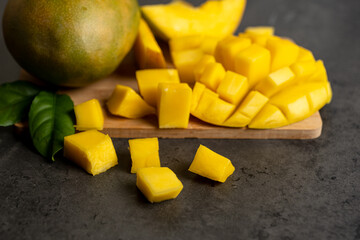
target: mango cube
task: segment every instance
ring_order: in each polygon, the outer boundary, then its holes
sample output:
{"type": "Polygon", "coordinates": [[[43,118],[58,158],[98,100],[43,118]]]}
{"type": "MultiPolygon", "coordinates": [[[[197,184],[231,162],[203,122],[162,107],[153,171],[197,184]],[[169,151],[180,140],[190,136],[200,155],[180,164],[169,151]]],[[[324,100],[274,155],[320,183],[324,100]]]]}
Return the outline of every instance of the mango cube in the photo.
{"type": "Polygon", "coordinates": [[[195,80],[194,72],[194,68],[196,65],[200,60],[204,54],[202,50],[200,49],[192,49],[188,50],[182,51],[177,51],[171,52],[173,62],[177,70],[178,70],[181,82],[189,83],[193,83],[195,80]]]}
{"type": "Polygon", "coordinates": [[[313,82],[317,81],[322,82],[328,82],[327,72],[323,62],[322,60],[317,60],[315,64],[315,71],[311,74],[309,78],[305,79],[305,81],[313,82]]]}
{"type": "Polygon", "coordinates": [[[235,111],[228,119],[227,118],[223,124],[224,126],[231,127],[244,127],[250,123],[251,120],[252,119],[243,114],[238,111],[235,111]]]}
{"type": "Polygon", "coordinates": [[[204,54],[208,54],[213,56],[214,55],[217,44],[218,43],[220,39],[216,37],[212,37],[208,36],[209,37],[204,38],[203,42],[201,43],[200,47],[204,53],[204,54]]]}
{"type": "Polygon", "coordinates": [[[192,98],[190,111],[192,112],[195,111],[195,110],[202,95],[204,90],[205,90],[206,86],[203,84],[199,82],[196,82],[193,88],[192,93],[192,98]]]}
{"type": "Polygon", "coordinates": [[[196,81],[200,81],[200,79],[206,67],[209,63],[214,63],[216,62],[214,56],[206,54],[204,54],[202,58],[199,61],[194,68],[194,76],[196,81]]]}
{"type": "Polygon", "coordinates": [[[76,130],[81,131],[94,129],[98,130],[102,130],[103,128],[104,122],[104,118],[103,114],[102,109],[98,100],[96,99],[92,99],[90,100],[82,103],[75,106],[74,109],[75,114],[76,118],[76,130]]]}
{"type": "Polygon", "coordinates": [[[234,41],[232,40],[237,39],[237,37],[231,35],[223,39],[218,42],[216,47],[215,49],[214,56],[217,62],[224,64],[224,55],[223,55],[226,50],[225,50],[229,42],[234,41]]]}
{"type": "Polygon", "coordinates": [[[299,46],[299,51],[298,56],[296,61],[299,62],[311,62],[315,63],[315,59],[312,52],[309,50],[299,46]]]}
{"type": "Polygon", "coordinates": [[[293,123],[304,119],[310,116],[312,112],[311,112],[307,97],[301,85],[296,85],[287,89],[282,91],[271,98],[270,103],[274,105],[280,109],[285,115],[289,122],[289,123],[293,123]]]}
{"type": "Polygon", "coordinates": [[[294,63],[290,66],[290,67],[296,77],[296,82],[304,81],[304,80],[308,79],[310,75],[311,75],[315,72],[316,68],[316,66],[315,62],[309,61],[299,61],[294,63]]]}
{"type": "Polygon", "coordinates": [[[129,148],[131,156],[132,162],[131,173],[136,173],[139,169],[143,168],[152,167],[160,167],[159,148],[158,138],[144,138],[142,139],[131,139],[127,142],[129,142],[129,148]]]}
{"type": "Polygon", "coordinates": [[[221,98],[237,106],[240,101],[241,101],[248,91],[249,90],[249,86],[247,78],[239,74],[235,73],[231,71],[227,71],[224,78],[220,83],[217,89],[217,92],[221,98]]]}
{"type": "Polygon", "coordinates": [[[273,27],[265,26],[258,26],[254,27],[247,27],[245,30],[246,35],[251,38],[252,42],[262,46],[266,46],[267,41],[270,36],[273,36],[274,32],[274,28],[273,27]]]}
{"type": "Polygon", "coordinates": [[[256,85],[259,81],[263,79],[269,74],[270,70],[270,63],[271,59],[270,52],[266,49],[256,44],[253,44],[248,48],[238,53],[235,59],[235,72],[236,72],[248,78],[249,84],[251,88],[256,85]]]}
{"type": "Polygon", "coordinates": [[[164,56],[161,49],[156,40],[154,36],[146,22],[142,18],[140,21],[138,33],[136,40],[134,44],[135,55],[138,66],[140,69],[159,68],[166,68],[166,64],[164,56]]]}
{"type": "Polygon", "coordinates": [[[289,67],[285,67],[271,73],[262,81],[256,86],[256,90],[260,92],[264,95],[268,97],[270,97],[292,83],[294,78],[295,78],[295,75],[289,67]]]}
{"type": "Polygon", "coordinates": [[[190,87],[185,83],[160,83],[158,89],[158,112],[159,128],[187,128],[189,120],[191,103],[192,91],[190,87]]]}
{"type": "Polygon", "coordinates": [[[289,66],[295,62],[297,60],[299,52],[299,46],[298,46],[290,40],[284,39],[277,37],[273,37],[269,38],[266,45],[267,49],[271,52],[271,72],[273,72],[279,69],[284,67],[289,66]]]}
{"type": "Polygon", "coordinates": [[[279,108],[271,104],[266,104],[261,110],[252,120],[249,124],[249,128],[258,129],[265,129],[276,128],[284,126],[289,124],[287,119],[279,108]]]}
{"type": "Polygon", "coordinates": [[[321,108],[328,102],[328,98],[327,83],[319,82],[315,82],[313,83],[309,83],[303,86],[306,87],[308,100],[311,111],[314,112],[318,111],[321,108]]]}
{"type": "Polygon", "coordinates": [[[81,167],[90,174],[95,175],[104,172],[110,168],[118,164],[118,159],[111,139],[109,136],[95,130],[91,130],[67,136],[64,139],[64,156],[75,163],[81,167]]]}
{"type": "Polygon", "coordinates": [[[194,159],[189,168],[189,171],[215,181],[225,182],[228,177],[233,173],[235,169],[230,160],[218,154],[206,147],[202,145],[200,145],[197,151],[194,159]]]}
{"type": "Polygon", "coordinates": [[[157,96],[158,84],[162,82],[170,82],[179,83],[180,81],[178,73],[179,72],[175,69],[149,69],[145,70],[142,70],[136,71],[136,77],[140,93],[146,102],[153,106],[156,106],[157,102],[157,96]]]}
{"type": "Polygon", "coordinates": [[[182,190],[183,186],[182,184],[173,171],[166,167],[151,167],[147,168],[143,168],[138,170],[136,184],[138,188],[151,203],[158,202],[162,201],[176,198],[182,190]]]}
{"type": "Polygon", "coordinates": [[[191,35],[189,36],[185,36],[173,38],[169,40],[169,44],[170,52],[184,51],[187,50],[198,48],[200,47],[204,40],[204,36],[202,35],[191,35]]]}
{"type": "Polygon", "coordinates": [[[223,67],[220,63],[209,63],[205,68],[201,77],[199,81],[204,84],[210,89],[214,91],[216,91],[217,88],[220,83],[224,78],[226,73],[224,68],[223,67]]]}
{"type": "Polygon", "coordinates": [[[192,115],[200,119],[216,125],[220,125],[231,115],[236,106],[221,99],[220,99],[216,93],[206,88],[203,92],[196,108],[196,109],[191,112],[192,115]]]}
{"type": "Polygon", "coordinates": [[[107,106],[110,113],[120,116],[128,118],[140,118],[150,114],[155,114],[155,109],[144,101],[133,89],[127,86],[117,85],[114,90],[111,96],[107,102],[107,106]]]}
{"type": "Polygon", "coordinates": [[[230,38],[227,42],[226,40],[226,45],[222,47],[222,63],[227,71],[228,70],[234,71],[235,69],[235,57],[236,57],[238,53],[247,48],[251,46],[251,41],[249,38],[241,37],[243,38],[237,37],[233,38],[230,38]]]}
{"type": "Polygon", "coordinates": [[[245,98],[241,103],[237,110],[236,111],[250,118],[251,119],[257,114],[268,101],[269,99],[258,91],[251,91],[245,98]]]}

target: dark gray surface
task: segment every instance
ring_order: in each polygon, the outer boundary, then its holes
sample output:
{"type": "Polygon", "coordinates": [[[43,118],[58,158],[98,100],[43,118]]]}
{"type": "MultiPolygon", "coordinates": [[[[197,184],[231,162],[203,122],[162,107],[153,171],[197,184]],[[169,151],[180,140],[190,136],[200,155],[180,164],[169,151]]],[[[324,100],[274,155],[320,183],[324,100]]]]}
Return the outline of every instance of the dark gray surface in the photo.
{"type": "MultiPolygon", "coordinates": [[[[324,122],[322,137],[314,140],[206,140],[202,139],[160,140],[160,155],[162,164],[173,169],[183,183],[184,189],[177,199],[157,204],[149,204],[135,186],[136,176],[129,173],[131,160],[127,148],[127,139],[113,139],[119,158],[119,165],[104,174],[92,177],[76,166],[60,157],[53,163],[49,163],[33,150],[27,140],[15,135],[12,128],[0,128],[0,239],[352,239],[360,239],[360,162],[359,135],[360,103],[359,99],[360,51],[360,1],[316,0],[299,1],[279,0],[250,0],[240,30],[250,25],[274,25],[278,35],[287,36],[313,51],[316,57],[324,60],[334,92],[333,102],[320,111],[324,122]],[[223,184],[216,184],[186,171],[200,143],[231,159],[236,169],[235,173],[223,184]]],[[[6,51],[2,37],[0,43],[0,82],[16,80],[19,69],[6,51]]],[[[0,1],[2,15],[5,1],[0,1]]]]}

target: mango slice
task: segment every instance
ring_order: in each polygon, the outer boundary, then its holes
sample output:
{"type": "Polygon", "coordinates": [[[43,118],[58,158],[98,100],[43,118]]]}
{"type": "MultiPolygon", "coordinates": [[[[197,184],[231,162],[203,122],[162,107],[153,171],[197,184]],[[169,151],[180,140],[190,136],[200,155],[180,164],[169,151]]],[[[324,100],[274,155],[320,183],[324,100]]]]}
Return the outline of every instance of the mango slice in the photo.
{"type": "Polygon", "coordinates": [[[118,159],[111,139],[109,136],[95,130],[91,130],[67,136],[64,139],[64,156],[75,163],[81,167],[90,174],[95,175],[104,172],[110,168],[118,164],[118,159]]]}
{"type": "Polygon", "coordinates": [[[159,148],[158,138],[144,138],[142,139],[131,139],[128,141],[129,145],[129,149],[131,156],[132,162],[131,173],[137,173],[138,170],[142,168],[153,167],[160,167],[159,148]]]}
{"type": "Polygon", "coordinates": [[[108,111],[114,115],[129,118],[140,118],[151,114],[155,114],[155,109],[144,101],[132,88],[125,86],[121,85],[117,85],[114,90],[111,96],[107,102],[108,111]]]}
{"type": "Polygon", "coordinates": [[[140,21],[138,33],[134,46],[135,55],[138,67],[141,69],[164,68],[166,68],[166,64],[164,56],[161,49],[158,44],[154,36],[146,22],[142,18],[140,21]]]}
{"type": "Polygon", "coordinates": [[[158,114],[159,128],[187,128],[189,120],[190,114],[191,100],[192,94],[192,90],[187,84],[183,83],[160,83],[158,87],[158,114]]]}
{"type": "Polygon", "coordinates": [[[193,161],[190,166],[189,171],[212,180],[224,183],[228,177],[236,170],[229,159],[224,157],[204,146],[200,145],[197,151],[193,161]]]}
{"type": "Polygon", "coordinates": [[[177,69],[148,69],[146,70],[140,70],[136,71],[136,77],[139,89],[141,95],[147,103],[155,107],[157,104],[157,98],[158,84],[162,82],[170,82],[179,83],[180,81],[177,69]]]}
{"type": "Polygon", "coordinates": [[[179,37],[195,35],[202,35],[212,37],[223,38],[233,33],[237,29],[243,14],[245,8],[246,0],[223,0],[219,1],[207,1],[199,7],[193,7],[188,3],[181,1],[174,1],[168,4],[148,5],[141,7],[142,15],[152,28],[157,36],[165,40],[179,37]]]}
{"type": "Polygon", "coordinates": [[[326,69],[321,59],[316,62],[311,51],[297,45],[289,40],[273,35],[274,31],[273,27],[251,27],[237,36],[229,36],[218,42],[214,55],[215,60],[209,56],[203,57],[197,65],[198,69],[194,70],[196,82],[193,89],[193,96],[191,106],[191,114],[205,122],[221,126],[259,128],[266,129],[280,127],[302,120],[310,116],[332,100],[331,86],[328,81],[326,69]],[[234,71],[226,71],[220,70],[234,67],[234,71]]]}
{"type": "Polygon", "coordinates": [[[75,114],[76,118],[76,130],[81,131],[94,129],[99,130],[103,130],[104,120],[102,109],[98,100],[96,99],[92,99],[90,100],[82,103],[75,106],[74,109],[75,114]]]}
{"type": "Polygon", "coordinates": [[[175,198],[179,195],[183,188],[182,184],[173,171],[166,167],[151,167],[147,168],[142,168],[137,171],[137,177],[136,184],[138,188],[151,203],[158,202],[175,198]]]}
{"type": "Polygon", "coordinates": [[[214,63],[216,62],[214,56],[206,54],[204,54],[197,64],[195,66],[193,70],[194,71],[194,75],[195,81],[200,81],[200,79],[206,67],[209,63],[214,63]]]}

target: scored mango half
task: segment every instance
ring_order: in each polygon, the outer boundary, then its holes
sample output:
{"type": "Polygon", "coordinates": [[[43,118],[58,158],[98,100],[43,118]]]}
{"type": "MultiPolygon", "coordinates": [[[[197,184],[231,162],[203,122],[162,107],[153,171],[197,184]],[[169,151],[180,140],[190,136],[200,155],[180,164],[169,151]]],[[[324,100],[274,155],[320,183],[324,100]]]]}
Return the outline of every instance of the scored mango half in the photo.
{"type": "Polygon", "coordinates": [[[157,37],[167,40],[174,38],[195,35],[201,35],[211,37],[223,38],[234,33],[238,26],[242,18],[246,3],[246,0],[230,0],[212,1],[208,0],[199,7],[195,7],[184,1],[174,1],[168,4],[146,5],[141,7],[142,14],[145,20],[147,21],[157,37]]]}
{"type": "Polygon", "coordinates": [[[218,42],[213,55],[204,54],[201,60],[195,66],[193,78],[195,82],[193,89],[193,96],[191,106],[191,114],[196,117],[206,122],[220,126],[235,127],[244,127],[264,129],[280,127],[300,121],[312,115],[326,104],[330,102],[332,97],[332,92],[323,61],[315,59],[311,52],[290,40],[273,35],[274,31],[273,27],[250,27],[237,36],[230,36],[218,42]]]}

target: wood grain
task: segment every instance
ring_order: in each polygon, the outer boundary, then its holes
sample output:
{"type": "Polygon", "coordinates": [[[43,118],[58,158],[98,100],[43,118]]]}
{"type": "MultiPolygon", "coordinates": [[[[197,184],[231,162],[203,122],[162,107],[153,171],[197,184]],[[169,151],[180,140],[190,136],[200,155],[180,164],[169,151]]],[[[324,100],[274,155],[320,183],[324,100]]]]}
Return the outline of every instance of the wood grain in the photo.
{"type": "MultiPolygon", "coordinates": [[[[95,98],[99,100],[103,108],[105,120],[103,132],[108,134],[112,137],[117,138],[137,138],[148,137],[171,138],[201,138],[224,139],[312,139],[321,136],[322,122],[319,112],[300,122],[286,126],[281,128],[265,130],[257,130],[245,128],[231,128],[214,126],[201,121],[193,117],[190,118],[188,129],[159,129],[157,126],[157,120],[156,116],[151,116],[141,119],[128,119],[111,115],[104,106],[106,101],[110,96],[113,90],[117,84],[127,85],[138,91],[134,73],[134,64],[122,64],[117,71],[108,77],[103,79],[84,88],[70,89],[61,89],[59,92],[68,94],[73,100],[75,105],[88,100],[95,98]]],[[[24,80],[37,81],[24,71],[22,71],[20,79],[24,80]]]]}

